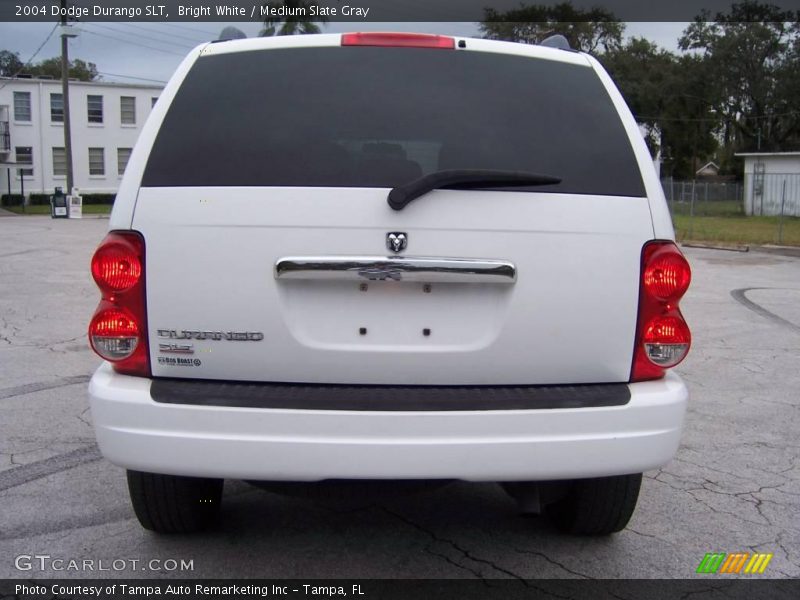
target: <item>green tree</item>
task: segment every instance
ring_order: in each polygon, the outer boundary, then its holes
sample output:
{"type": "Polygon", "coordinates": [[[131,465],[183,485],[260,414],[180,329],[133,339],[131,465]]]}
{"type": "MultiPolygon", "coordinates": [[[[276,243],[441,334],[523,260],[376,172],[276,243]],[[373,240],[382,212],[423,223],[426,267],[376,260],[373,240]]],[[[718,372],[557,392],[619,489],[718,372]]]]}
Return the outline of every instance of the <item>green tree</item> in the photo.
{"type": "Polygon", "coordinates": [[[751,0],[732,5],[730,14],[718,13],[712,21],[709,11],[703,11],[685,31],[679,41],[682,50],[696,50],[709,64],[708,77],[703,87],[719,90],[719,98],[716,108],[724,122],[722,137],[725,144],[740,149],[780,150],[800,144],[800,52],[800,11],[783,11],[774,6],[751,0]]]}
{"type": "Polygon", "coordinates": [[[663,131],[664,124],[662,119],[667,107],[667,92],[671,89],[675,75],[676,56],[642,37],[629,39],[626,44],[610,50],[599,57],[599,59],[615,81],[631,110],[639,123],[647,125],[650,133],[647,140],[651,154],[655,155],[659,149],[659,141],[656,136],[658,132],[663,131]]]}
{"type": "MultiPolygon", "coordinates": [[[[58,57],[53,57],[42,61],[26,68],[25,72],[37,77],[45,76],[57,79],[61,79],[61,59],[58,57]]],[[[99,77],[95,63],[88,63],[80,59],[75,59],[70,61],[69,72],[69,77],[75,79],[82,81],[94,81],[99,77]]]]}
{"type": "Polygon", "coordinates": [[[0,50],[0,76],[5,77],[9,77],[13,76],[22,70],[24,64],[20,59],[18,53],[11,52],[7,50],[0,50]]]}
{"type": "Polygon", "coordinates": [[[284,17],[276,17],[268,16],[263,20],[264,26],[260,35],[265,36],[308,34],[320,33],[320,27],[316,24],[328,22],[328,17],[320,16],[313,20],[309,18],[309,8],[316,3],[309,0],[282,0],[282,1],[268,3],[273,8],[285,7],[290,14],[284,17]]]}
{"type": "Polygon", "coordinates": [[[697,169],[710,159],[717,148],[721,119],[716,107],[720,100],[715,90],[706,85],[710,68],[709,61],[700,56],[692,55],[677,56],[642,38],[632,38],[625,45],[601,55],[600,60],[612,76],[638,122],[647,125],[650,133],[647,142],[653,156],[660,149],[667,169],[674,177],[691,178],[697,169]]]}
{"type": "Polygon", "coordinates": [[[690,54],[677,57],[668,86],[664,91],[664,104],[660,124],[666,157],[665,164],[673,176],[679,178],[693,178],[697,170],[717,152],[719,145],[719,134],[722,124],[721,116],[717,108],[719,101],[719,93],[714,87],[708,85],[713,66],[704,57],[690,54]]]}
{"type": "Polygon", "coordinates": [[[586,10],[575,8],[568,1],[557,4],[524,6],[504,12],[499,12],[492,8],[485,8],[483,22],[479,25],[483,38],[534,44],[538,44],[551,34],[562,34],[567,38],[572,48],[593,54],[614,49],[620,46],[625,25],[618,21],[610,11],[596,7],[586,10]]]}

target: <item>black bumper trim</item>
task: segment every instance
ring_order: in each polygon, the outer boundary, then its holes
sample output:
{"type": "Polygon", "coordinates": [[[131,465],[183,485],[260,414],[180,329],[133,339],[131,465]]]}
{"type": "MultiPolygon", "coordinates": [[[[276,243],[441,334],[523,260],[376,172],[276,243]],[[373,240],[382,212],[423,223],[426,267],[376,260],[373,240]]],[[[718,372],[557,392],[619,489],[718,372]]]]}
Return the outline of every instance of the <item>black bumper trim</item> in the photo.
{"type": "Polygon", "coordinates": [[[153,380],[150,393],[155,402],[167,404],[272,409],[352,411],[483,411],[584,408],[622,406],[630,401],[629,385],[622,383],[577,385],[515,386],[400,386],[222,382],[207,380],[191,380],[158,378],[153,380]]]}

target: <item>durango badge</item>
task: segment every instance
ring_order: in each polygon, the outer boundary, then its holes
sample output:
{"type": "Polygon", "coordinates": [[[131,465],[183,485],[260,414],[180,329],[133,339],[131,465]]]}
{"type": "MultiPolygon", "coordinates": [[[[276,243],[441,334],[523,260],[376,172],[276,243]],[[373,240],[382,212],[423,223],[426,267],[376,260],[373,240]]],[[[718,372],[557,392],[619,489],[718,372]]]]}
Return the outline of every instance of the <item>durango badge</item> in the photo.
{"type": "Polygon", "coordinates": [[[183,339],[212,340],[217,341],[221,340],[236,341],[262,341],[265,335],[261,332],[214,331],[192,330],[157,329],[158,337],[170,339],[183,339]]]}

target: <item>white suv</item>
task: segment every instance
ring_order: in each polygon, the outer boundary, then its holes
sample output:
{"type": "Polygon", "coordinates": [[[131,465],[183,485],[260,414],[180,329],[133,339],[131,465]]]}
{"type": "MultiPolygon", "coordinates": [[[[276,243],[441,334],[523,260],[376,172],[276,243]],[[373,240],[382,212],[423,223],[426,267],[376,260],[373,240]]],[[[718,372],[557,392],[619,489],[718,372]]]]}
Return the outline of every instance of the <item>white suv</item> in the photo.
{"type": "Polygon", "coordinates": [[[689,351],[690,333],[677,304],[690,282],[690,268],[677,247],[664,196],[638,126],[608,75],[592,56],[566,50],[483,40],[412,34],[355,33],[237,40],[202,45],[191,52],[167,84],[133,151],[110,219],[110,232],[93,257],[92,272],[103,296],[88,331],[92,347],[104,360],[88,386],[99,449],[110,461],[127,469],[133,507],[143,527],[164,533],[202,529],[218,512],[224,477],[267,482],[342,480],[458,480],[499,482],[530,512],[546,508],[567,532],[604,535],[624,528],[635,506],[642,472],[668,463],[678,447],[688,393],[681,379],[670,371],[689,351]]]}

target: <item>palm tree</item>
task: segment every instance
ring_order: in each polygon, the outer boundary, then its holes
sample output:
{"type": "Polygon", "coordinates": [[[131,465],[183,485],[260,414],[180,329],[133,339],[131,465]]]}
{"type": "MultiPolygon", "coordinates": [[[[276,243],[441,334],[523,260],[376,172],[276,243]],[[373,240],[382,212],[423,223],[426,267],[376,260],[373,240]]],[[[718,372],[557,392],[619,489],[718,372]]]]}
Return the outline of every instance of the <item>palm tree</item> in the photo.
{"type": "Polygon", "coordinates": [[[320,33],[321,29],[316,22],[325,22],[329,20],[326,16],[317,16],[315,22],[308,17],[310,13],[310,7],[316,3],[306,0],[283,0],[269,4],[274,8],[284,7],[288,15],[281,17],[267,16],[264,20],[264,27],[259,36],[310,34],[320,33]]]}

